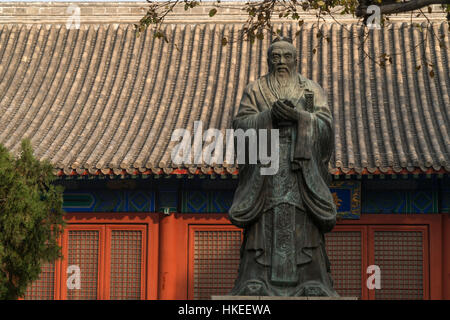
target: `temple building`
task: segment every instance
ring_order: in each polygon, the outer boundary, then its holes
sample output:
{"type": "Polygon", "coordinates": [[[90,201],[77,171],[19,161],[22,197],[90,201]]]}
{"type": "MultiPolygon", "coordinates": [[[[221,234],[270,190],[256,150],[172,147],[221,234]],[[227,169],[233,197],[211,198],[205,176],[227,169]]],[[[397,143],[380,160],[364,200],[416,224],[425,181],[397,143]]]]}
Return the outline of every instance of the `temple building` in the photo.
{"type": "MultiPolygon", "coordinates": [[[[186,12],[178,7],[162,27],[170,41],[154,38],[149,29],[137,37],[133,25],[143,16],[145,3],[73,3],[77,10],[68,11],[69,3],[7,3],[0,3],[0,142],[13,153],[18,152],[22,138],[30,138],[36,157],[52,162],[58,184],[64,185],[64,207],[68,224],[61,240],[63,259],[44,265],[41,278],[30,286],[24,299],[205,299],[230,292],[237,274],[242,231],[230,223],[227,215],[239,177],[239,167],[233,164],[177,166],[171,162],[172,132],[183,127],[193,132],[194,122],[201,121],[204,129],[215,128],[225,132],[237,110],[245,85],[267,72],[267,51],[272,37],[254,42],[229,41],[223,46],[222,38],[235,39],[247,17],[233,4],[209,18],[207,4],[186,12]],[[81,273],[81,289],[67,288],[68,266],[78,266],[81,273]],[[80,27],[65,26],[77,11],[80,27]]],[[[386,28],[371,30],[365,38],[363,24],[343,15],[339,24],[329,17],[318,24],[314,14],[305,14],[303,24],[274,22],[281,34],[292,37],[298,52],[298,72],[321,85],[327,92],[335,129],[335,148],[329,168],[332,179],[330,186],[338,211],[338,224],[326,237],[327,251],[331,261],[335,288],[341,296],[355,296],[362,299],[450,299],[450,49],[449,28],[443,12],[430,14],[431,29],[426,32],[409,22],[425,23],[406,14],[393,17],[386,28]],[[374,273],[374,266],[379,266],[380,288],[374,288],[368,280],[374,273]],[[385,68],[379,66],[378,61],[384,52],[390,55],[385,68]],[[318,29],[327,37],[316,37],[318,29]]]]}

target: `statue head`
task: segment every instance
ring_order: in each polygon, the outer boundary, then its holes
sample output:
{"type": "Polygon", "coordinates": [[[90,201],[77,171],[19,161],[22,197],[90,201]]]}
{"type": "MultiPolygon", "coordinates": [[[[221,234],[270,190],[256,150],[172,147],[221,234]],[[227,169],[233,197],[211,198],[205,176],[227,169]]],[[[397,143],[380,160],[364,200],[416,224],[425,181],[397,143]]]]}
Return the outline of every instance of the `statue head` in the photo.
{"type": "Polygon", "coordinates": [[[273,72],[276,76],[285,77],[293,76],[296,72],[297,64],[297,56],[296,49],[292,43],[292,39],[285,37],[278,37],[273,41],[268,50],[268,60],[269,72],[272,73],[273,72]]]}

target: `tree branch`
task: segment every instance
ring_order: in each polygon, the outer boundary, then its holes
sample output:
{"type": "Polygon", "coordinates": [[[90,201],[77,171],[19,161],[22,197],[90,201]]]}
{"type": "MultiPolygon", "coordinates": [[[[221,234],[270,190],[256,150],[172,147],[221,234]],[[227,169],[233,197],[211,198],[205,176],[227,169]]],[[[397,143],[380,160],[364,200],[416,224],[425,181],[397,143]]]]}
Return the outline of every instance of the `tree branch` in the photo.
{"type": "MultiPolygon", "coordinates": [[[[369,4],[371,4],[379,6],[381,10],[381,14],[392,14],[412,11],[415,10],[420,9],[427,6],[435,4],[450,4],[450,0],[411,0],[407,2],[393,2],[395,3],[389,2],[384,4],[370,1],[369,4]]],[[[366,2],[361,1],[361,4],[357,8],[355,14],[358,17],[365,17],[367,14],[367,10],[368,6],[366,2]]]]}

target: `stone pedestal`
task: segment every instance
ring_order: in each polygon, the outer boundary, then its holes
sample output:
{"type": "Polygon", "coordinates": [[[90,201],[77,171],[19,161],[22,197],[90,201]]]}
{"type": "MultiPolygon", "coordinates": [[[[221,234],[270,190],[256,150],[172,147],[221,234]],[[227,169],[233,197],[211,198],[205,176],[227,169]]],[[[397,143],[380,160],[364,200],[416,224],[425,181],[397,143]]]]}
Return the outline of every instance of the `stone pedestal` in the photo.
{"type": "Polygon", "coordinates": [[[356,297],[316,297],[310,296],[312,297],[295,297],[273,296],[228,296],[224,295],[222,296],[211,296],[211,300],[327,300],[325,301],[332,300],[358,300],[358,298],[356,297]]]}

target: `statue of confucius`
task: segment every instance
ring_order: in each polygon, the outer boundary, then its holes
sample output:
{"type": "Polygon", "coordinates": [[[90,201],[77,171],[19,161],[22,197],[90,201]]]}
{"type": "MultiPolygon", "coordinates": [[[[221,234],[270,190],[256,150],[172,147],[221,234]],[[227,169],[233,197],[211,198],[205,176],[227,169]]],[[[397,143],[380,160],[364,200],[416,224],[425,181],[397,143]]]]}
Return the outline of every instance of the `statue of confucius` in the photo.
{"type": "Polygon", "coordinates": [[[327,170],[334,146],[333,122],[324,90],[315,82],[304,77],[297,72],[297,54],[291,40],[287,38],[276,38],[268,50],[269,73],[248,85],[243,93],[238,112],[233,121],[233,130],[242,129],[279,129],[279,169],[275,175],[260,175],[261,164],[239,164],[239,183],[229,213],[230,220],[235,225],[244,229],[244,239],[241,249],[241,258],[238,276],[230,295],[271,296],[320,296],[339,297],[334,289],[330,273],[330,266],[325,247],[324,233],[331,231],[336,224],[336,208],[327,183],[330,176],[327,170]]]}

